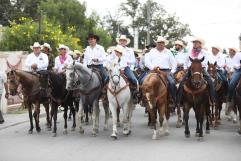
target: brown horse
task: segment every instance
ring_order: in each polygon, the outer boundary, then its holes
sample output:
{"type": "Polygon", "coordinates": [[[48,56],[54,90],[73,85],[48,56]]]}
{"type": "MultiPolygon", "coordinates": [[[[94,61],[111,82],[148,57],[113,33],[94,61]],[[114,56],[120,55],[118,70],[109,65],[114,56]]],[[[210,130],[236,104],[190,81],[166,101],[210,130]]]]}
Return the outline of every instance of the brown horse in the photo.
{"type": "Polygon", "coordinates": [[[49,107],[49,102],[48,97],[41,97],[40,92],[40,84],[39,75],[28,72],[17,70],[11,70],[11,71],[7,73],[9,88],[9,90],[11,95],[15,95],[18,93],[17,90],[19,85],[21,84],[24,103],[25,108],[27,108],[29,113],[30,125],[29,133],[32,134],[34,126],[33,125],[33,115],[35,120],[36,131],[40,133],[41,129],[39,125],[40,105],[41,104],[43,104],[45,108],[47,117],[46,116],[47,124],[47,125],[50,131],[50,126],[49,107]],[[32,109],[34,103],[34,112],[32,115],[32,109]]]}
{"type": "Polygon", "coordinates": [[[199,59],[194,59],[194,61],[191,57],[190,59],[192,63],[189,70],[191,76],[188,78],[184,84],[183,103],[184,107],[183,105],[185,124],[185,135],[186,137],[190,137],[190,132],[188,123],[189,117],[189,112],[192,106],[193,108],[195,113],[195,117],[197,122],[196,129],[196,134],[199,138],[203,137],[203,125],[205,113],[207,117],[206,126],[206,133],[209,133],[209,121],[208,121],[210,109],[209,111],[209,95],[206,81],[204,80],[202,72],[202,66],[201,62],[205,59],[203,57],[200,61],[199,59]]]}
{"type": "Polygon", "coordinates": [[[235,114],[237,115],[237,108],[239,112],[239,118],[240,126],[238,130],[238,132],[241,136],[241,79],[239,79],[239,82],[235,90],[236,90],[235,93],[234,98],[234,102],[235,104],[233,108],[235,114]]]}
{"type": "Polygon", "coordinates": [[[227,91],[227,87],[225,87],[221,80],[218,78],[217,71],[217,62],[216,62],[213,64],[208,62],[208,70],[207,70],[213,81],[215,89],[216,95],[216,100],[215,109],[215,113],[214,110],[214,106],[212,106],[212,110],[211,113],[212,119],[214,122],[214,127],[217,127],[219,123],[221,113],[222,109],[222,105],[225,100],[225,95],[223,94],[227,91]]]}
{"type": "Polygon", "coordinates": [[[167,120],[169,119],[168,107],[167,105],[168,99],[167,82],[165,73],[160,72],[158,71],[154,71],[147,75],[143,83],[142,88],[141,86],[144,99],[147,105],[147,110],[148,112],[151,125],[154,127],[154,132],[152,138],[153,139],[157,139],[158,135],[164,131],[165,134],[168,134],[167,120]],[[156,125],[157,111],[159,114],[159,118],[160,126],[159,133],[157,133],[156,125]],[[164,122],[165,124],[162,123],[164,122]]]}

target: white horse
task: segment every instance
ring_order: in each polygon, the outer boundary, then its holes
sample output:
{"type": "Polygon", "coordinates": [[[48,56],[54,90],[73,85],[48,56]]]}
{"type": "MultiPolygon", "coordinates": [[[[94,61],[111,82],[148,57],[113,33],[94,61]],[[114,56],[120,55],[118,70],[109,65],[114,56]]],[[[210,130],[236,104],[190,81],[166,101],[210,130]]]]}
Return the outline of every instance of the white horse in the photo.
{"type": "Polygon", "coordinates": [[[117,128],[117,109],[119,108],[123,109],[123,134],[127,136],[131,133],[131,120],[133,108],[133,105],[131,99],[131,94],[130,90],[129,85],[121,75],[119,68],[119,64],[117,63],[113,63],[108,67],[108,71],[110,80],[107,89],[107,94],[109,102],[109,107],[112,114],[113,128],[112,134],[111,137],[115,139],[117,139],[117,133],[118,135],[117,128]]]}

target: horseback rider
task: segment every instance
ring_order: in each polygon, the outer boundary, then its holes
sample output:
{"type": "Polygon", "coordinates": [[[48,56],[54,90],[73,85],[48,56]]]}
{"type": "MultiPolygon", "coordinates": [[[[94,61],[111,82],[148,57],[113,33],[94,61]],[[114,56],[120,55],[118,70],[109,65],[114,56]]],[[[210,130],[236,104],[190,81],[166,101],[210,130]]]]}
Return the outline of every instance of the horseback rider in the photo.
{"type": "Polygon", "coordinates": [[[165,46],[167,45],[169,41],[164,38],[160,36],[158,36],[156,41],[156,48],[154,48],[147,54],[149,55],[145,55],[145,66],[150,70],[155,70],[159,68],[162,71],[166,73],[167,73],[168,89],[175,104],[176,104],[176,88],[175,81],[173,77],[173,74],[176,70],[177,63],[173,55],[170,50],[168,50],[165,46]]]}
{"type": "MultiPolygon", "coordinates": [[[[225,59],[222,53],[221,54],[222,49],[219,46],[215,45],[216,46],[212,46],[212,52],[209,56],[208,54],[208,62],[214,64],[216,61],[217,66],[217,70],[218,78],[220,78],[224,85],[225,89],[228,89],[228,82],[224,72],[225,63],[225,59]]],[[[227,91],[225,91],[224,93],[225,97],[227,95],[227,91]]]]}
{"type": "Polygon", "coordinates": [[[34,72],[40,75],[40,90],[43,96],[45,96],[47,91],[46,91],[48,86],[47,79],[48,79],[48,75],[47,68],[49,63],[48,56],[44,53],[41,52],[41,44],[40,46],[39,42],[35,42],[33,46],[30,46],[30,47],[33,51],[33,53],[29,54],[26,59],[25,64],[26,69],[27,71],[34,72]]]}
{"type": "Polygon", "coordinates": [[[65,73],[67,66],[73,63],[73,61],[72,57],[68,54],[69,50],[69,49],[66,45],[60,44],[58,48],[57,49],[59,52],[59,57],[58,55],[55,59],[54,70],[58,73],[65,73]]]}
{"type": "Polygon", "coordinates": [[[51,44],[45,43],[42,45],[42,49],[43,53],[44,53],[48,56],[49,64],[47,68],[47,70],[52,70],[52,69],[54,66],[54,57],[52,53],[50,53],[52,50],[51,46],[49,45],[51,44]]]}
{"type": "MultiPolygon", "coordinates": [[[[136,104],[138,103],[138,81],[136,77],[133,72],[135,65],[136,61],[135,57],[134,52],[133,50],[127,47],[127,46],[130,42],[130,39],[125,36],[127,35],[122,35],[118,38],[116,38],[117,44],[123,47],[122,57],[127,61],[127,66],[125,66],[124,71],[125,76],[129,79],[128,80],[135,86],[130,86],[133,100],[133,103],[136,104]]],[[[115,53],[112,53],[112,56],[115,56],[115,53]]]]}
{"type": "Polygon", "coordinates": [[[184,51],[185,46],[183,42],[179,40],[178,40],[174,42],[174,47],[176,54],[175,53],[175,58],[177,63],[177,67],[176,72],[180,71],[181,70],[187,70],[187,66],[189,59],[188,54],[185,52],[184,51]]]}
{"type": "Polygon", "coordinates": [[[83,63],[83,53],[78,50],[74,50],[74,54],[77,56],[74,58],[76,61],[76,62],[83,63]]]}
{"type": "MultiPolygon", "coordinates": [[[[208,58],[207,52],[203,49],[204,43],[205,43],[203,39],[199,38],[195,38],[192,40],[193,46],[193,47],[189,53],[189,57],[193,59],[200,59],[204,58],[204,60],[202,63],[203,70],[202,73],[205,80],[206,80],[209,87],[209,91],[211,102],[213,105],[215,102],[215,93],[214,86],[213,84],[210,76],[206,70],[207,64],[207,56],[208,58]]],[[[182,81],[180,83],[177,94],[177,103],[179,107],[183,95],[184,85],[185,81],[191,76],[191,73],[190,68],[187,73],[184,77],[182,81]]],[[[188,68],[191,64],[191,61],[189,60],[187,66],[188,68]]]]}
{"type": "Polygon", "coordinates": [[[99,45],[98,42],[100,38],[97,35],[90,33],[87,38],[89,45],[86,49],[84,53],[84,55],[83,64],[89,68],[95,69],[99,70],[100,74],[101,74],[102,80],[101,79],[103,85],[105,85],[108,81],[108,75],[106,70],[105,69],[103,65],[106,60],[106,54],[103,46],[99,45]]]}
{"type": "Polygon", "coordinates": [[[240,66],[241,62],[241,52],[237,52],[239,51],[235,48],[229,48],[229,53],[232,55],[234,55],[232,59],[233,69],[234,69],[229,84],[228,97],[227,104],[229,104],[230,105],[234,95],[236,86],[237,86],[239,80],[241,75],[241,67],[240,69],[241,65],[240,66]]]}

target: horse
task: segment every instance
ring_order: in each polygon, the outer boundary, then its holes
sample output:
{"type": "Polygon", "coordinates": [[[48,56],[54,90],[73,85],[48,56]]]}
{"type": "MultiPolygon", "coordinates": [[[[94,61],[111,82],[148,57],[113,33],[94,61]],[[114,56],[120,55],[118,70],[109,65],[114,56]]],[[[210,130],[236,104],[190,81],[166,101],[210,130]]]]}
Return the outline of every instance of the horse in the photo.
{"type": "Polygon", "coordinates": [[[189,71],[190,69],[190,76],[184,83],[183,103],[183,107],[185,123],[185,135],[187,138],[190,137],[190,133],[188,121],[189,119],[189,112],[191,108],[192,107],[193,107],[197,124],[196,125],[196,135],[199,139],[203,138],[203,125],[205,113],[207,118],[206,123],[206,133],[209,133],[209,123],[208,119],[210,114],[209,103],[209,98],[208,87],[206,82],[203,77],[202,70],[202,66],[201,62],[204,60],[204,56],[201,60],[189,58],[192,62],[189,71]]]}
{"type": "Polygon", "coordinates": [[[216,62],[213,64],[208,62],[208,68],[207,70],[212,79],[212,80],[214,84],[216,95],[215,114],[214,111],[214,106],[212,106],[211,117],[212,115],[212,121],[214,121],[214,127],[216,128],[218,126],[221,114],[222,109],[222,105],[225,99],[225,95],[224,94],[227,90],[227,86],[226,88],[220,79],[217,74],[217,62],[216,62]]]}
{"type": "Polygon", "coordinates": [[[40,133],[41,129],[39,125],[40,105],[41,104],[43,104],[45,108],[46,112],[46,118],[48,130],[51,130],[50,125],[51,124],[49,114],[49,99],[46,95],[44,98],[41,94],[41,90],[40,81],[39,75],[31,72],[28,72],[20,70],[12,70],[7,73],[8,82],[9,86],[9,88],[8,86],[11,95],[16,95],[18,94],[17,90],[21,83],[22,89],[23,99],[25,108],[27,108],[29,113],[30,125],[29,134],[32,134],[34,126],[33,125],[33,116],[35,121],[36,131],[40,133]],[[34,112],[32,115],[32,109],[34,103],[34,112]]]}
{"type": "Polygon", "coordinates": [[[131,133],[131,120],[133,108],[133,104],[131,100],[131,94],[130,90],[129,83],[125,77],[125,76],[120,73],[119,67],[120,67],[118,63],[114,63],[109,66],[109,67],[108,71],[110,80],[108,85],[107,86],[107,94],[109,102],[109,107],[112,114],[113,128],[113,130],[111,136],[112,138],[117,139],[117,131],[118,111],[119,109],[123,109],[123,134],[127,136],[131,133]]]}
{"type": "Polygon", "coordinates": [[[64,120],[64,130],[63,134],[67,134],[67,117],[68,107],[70,107],[70,111],[73,116],[73,124],[71,130],[74,131],[76,126],[76,118],[75,120],[76,113],[76,109],[78,112],[78,107],[74,106],[73,107],[73,103],[77,104],[76,103],[75,97],[73,95],[73,91],[67,91],[65,87],[66,87],[66,76],[62,73],[57,73],[50,71],[49,74],[49,86],[51,90],[50,94],[51,104],[51,127],[52,125],[52,121],[54,122],[53,133],[53,137],[56,137],[57,135],[57,117],[58,109],[60,106],[64,108],[64,116],[63,114],[64,120]]]}
{"type": "MultiPolygon", "coordinates": [[[[93,121],[92,136],[96,136],[99,131],[99,111],[100,113],[99,104],[99,100],[101,96],[103,87],[101,78],[100,77],[98,73],[86,67],[83,64],[75,62],[73,64],[69,65],[67,69],[66,70],[66,79],[67,77],[66,89],[69,90],[79,89],[80,93],[80,104],[78,113],[79,119],[83,118],[83,110],[87,107],[92,107],[93,109],[93,121]]],[[[105,122],[104,129],[108,128],[108,116],[109,111],[107,107],[104,106],[105,114],[105,122]]],[[[80,133],[84,133],[84,130],[82,126],[82,122],[83,121],[79,120],[79,123],[80,133]]]]}
{"type": "Polygon", "coordinates": [[[234,98],[234,105],[233,109],[236,116],[237,118],[237,109],[239,112],[239,120],[240,124],[239,127],[238,132],[241,136],[241,80],[240,78],[237,86],[236,86],[234,98]]]}
{"type": "Polygon", "coordinates": [[[147,108],[149,116],[150,124],[153,126],[154,130],[152,137],[152,139],[157,139],[160,134],[168,134],[168,127],[167,120],[169,119],[168,102],[168,97],[167,82],[165,73],[162,72],[157,70],[158,71],[153,71],[147,75],[141,87],[143,96],[143,98],[147,104],[147,108]],[[159,113],[159,117],[160,127],[159,132],[157,132],[156,124],[157,112],[159,113]]]}

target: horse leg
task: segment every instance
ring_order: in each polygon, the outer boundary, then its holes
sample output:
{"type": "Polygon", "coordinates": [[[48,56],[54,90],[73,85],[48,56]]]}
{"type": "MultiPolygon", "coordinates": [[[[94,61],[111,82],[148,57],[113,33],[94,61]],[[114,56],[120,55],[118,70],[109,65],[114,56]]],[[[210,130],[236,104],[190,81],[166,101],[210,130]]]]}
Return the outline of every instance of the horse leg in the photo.
{"type": "Polygon", "coordinates": [[[164,128],[163,123],[165,115],[165,105],[159,103],[157,106],[159,115],[159,121],[160,125],[159,134],[162,135],[164,134],[164,128]]]}
{"type": "Polygon", "coordinates": [[[239,118],[240,126],[238,132],[241,136],[241,106],[240,105],[238,106],[239,112],[239,118]]]}
{"type": "Polygon", "coordinates": [[[50,120],[49,108],[49,104],[47,101],[45,104],[44,102],[45,112],[46,110],[46,115],[47,127],[48,131],[51,131],[51,127],[50,123],[51,125],[50,120]]]}
{"type": "Polygon", "coordinates": [[[180,106],[177,106],[177,116],[178,120],[177,118],[176,128],[180,128],[182,125],[183,120],[182,122],[181,110],[180,106]]]}
{"type": "Polygon", "coordinates": [[[185,132],[184,132],[186,137],[188,137],[186,138],[190,137],[190,132],[188,123],[189,117],[190,106],[189,108],[187,104],[185,104],[183,108],[184,108],[184,112],[185,126],[185,132]]]}
{"type": "MultiPolygon", "coordinates": [[[[71,119],[72,114],[72,110],[70,109],[68,117],[69,122],[72,118],[71,119]]],[[[70,108],[71,108],[71,107],[70,106],[70,108]]]]}
{"type": "Polygon", "coordinates": [[[93,104],[93,125],[92,132],[92,136],[96,136],[98,132],[99,124],[99,111],[100,113],[99,108],[99,104],[98,100],[95,100],[93,104]]]}
{"type": "Polygon", "coordinates": [[[218,102],[215,106],[215,115],[214,119],[215,117],[214,124],[214,128],[217,128],[218,124],[218,115],[219,111],[218,113],[220,107],[218,106],[220,106],[220,102],[218,102]]]}
{"type": "Polygon", "coordinates": [[[72,131],[74,131],[76,127],[76,111],[74,106],[70,106],[70,110],[73,116],[73,124],[71,130],[72,131]]]}
{"type": "Polygon", "coordinates": [[[109,114],[109,108],[108,101],[102,101],[105,114],[104,128],[105,132],[106,131],[108,130],[108,126],[109,114]]]}
{"type": "Polygon", "coordinates": [[[82,101],[80,100],[79,106],[78,117],[79,121],[79,125],[80,133],[84,133],[84,130],[82,126],[82,120],[83,116],[84,112],[83,114],[84,109],[82,101]]]}
{"type": "Polygon", "coordinates": [[[120,127],[121,126],[120,121],[120,108],[117,108],[117,127],[120,127]]]}
{"type": "Polygon", "coordinates": [[[233,107],[233,114],[234,112],[233,117],[233,123],[236,124],[237,122],[237,117],[238,119],[237,112],[237,106],[233,107]]]}
{"type": "Polygon", "coordinates": [[[156,114],[157,116],[156,112],[157,114],[156,106],[153,110],[153,106],[151,110],[150,109],[151,121],[151,125],[152,125],[154,129],[152,139],[154,140],[158,139],[158,134],[156,126],[156,114]]]}
{"type": "Polygon", "coordinates": [[[32,111],[32,107],[31,103],[27,102],[26,104],[25,102],[25,106],[28,108],[30,123],[30,128],[28,132],[30,133],[28,134],[32,134],[33,132],[33,127],[34,129],[33,122],[33,118],[32,111]]]}
{"type": "Polygon", "coordinates": [[[54,122],[53,133],[53,137],[56,137],[57,135],[57,117],[58,107],[57,103],[52,103],[52,107],[50,108],[53,108],[53,116],[54,122]]]}
{"type": "Polygon", "coordinates": [[[40,125],[39,127],[39,122],[40,108],[40,104],[38,103],[35,104],[34,114],[33,115],[35,120],[36,130],[38,132],[42,131],[41,130],[40,125]]]}
{"type": "Polygon", "coordinates": [[[209,121],[210,117],[210,111],[209,104],[207,104],[206,107],[206,134],[209,134],[210,132],[210,119],[209,121]]]}
{"type": "Polygon", "coordinates": [[[196,108],[193,108],[195,113],[196,125],[196,136],[198,136],[200,132],[200,125],[199,122],[200,124],[199,115],[200,111],[196,108]]]}
{"type": "Polygon", "coordinates": [[[129,127],[128,126],[129,120],[128,116],[129,118],[129,106],[127,102],[123,107],[123,134],[127,136],[128,134],[129,136],[129,127]]]}
{"type": "Polygon", "coordinates": [[[110,103],[110,110],[112,114],[112,120],[113,124],[111,137],[114,139],[117,139],[117,133],[118,135],[117,128],[117,110],[115,105],[112,104],[114,103],[110,103]]]}
{"type": "Polygon", "coordinates": [[[64,121],[64,129],[63,134],[67,135],[65,134],[69,133],[67,131],[67,117],[68,113],[67,115],[68,109],[68,105],[64,105],[64,115],[63,113],[64,121]]]}

